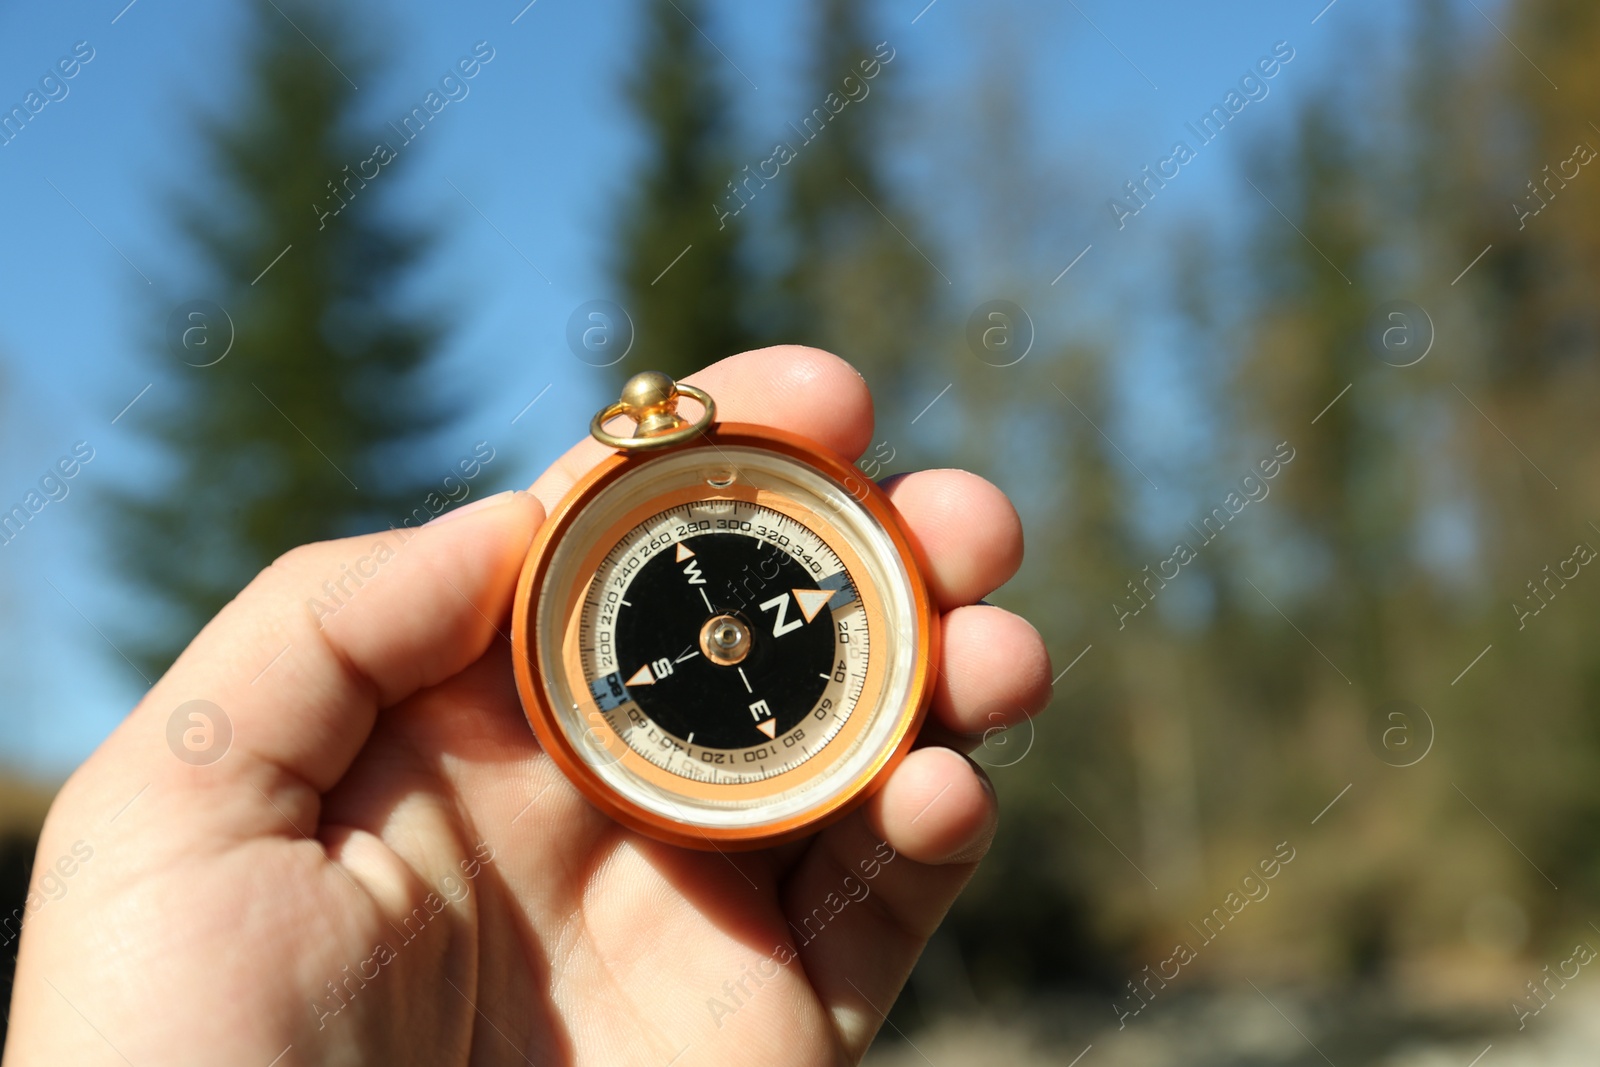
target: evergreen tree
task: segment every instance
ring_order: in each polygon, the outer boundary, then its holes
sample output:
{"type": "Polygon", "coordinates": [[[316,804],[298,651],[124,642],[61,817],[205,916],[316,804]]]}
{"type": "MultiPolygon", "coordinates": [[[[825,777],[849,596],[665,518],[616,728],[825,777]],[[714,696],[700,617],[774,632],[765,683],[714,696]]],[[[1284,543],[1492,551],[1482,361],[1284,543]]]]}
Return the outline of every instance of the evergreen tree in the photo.
{"type": "Polygon", "coordinates": [[[705,23],[704,5],[697,0],[651,0],[642,59],[627,96],[643,124],[647,148],[617,240],[619,252],[614,270],[636,333],[633,356],[617,368],[623,377],[642,369],[657,369],[676,377],[758,343],[744,324],[751,313],[750,282],[739,261],[739,241],[743,226],[732,191],[729,92],[744,88],[742,80],[725,86],[716,76],[727,64],[697,28],[705,23]]]}
{"type": "MultiPolygon", "coordinates": [[[[151,679],[159,675],[199,628],[261,568],[298,543],[404,523],[438,481],[411,474],[407,445],[445,420],[446,407],[418,381],[439,338],[437,325],[400,311],[395,289],[423,249],[424,237],[384,208],[384,183],[399,161],[389,161],[370,182],[356,172],[375,152],[371,131],[357,128],[355,78],[366,80],[371,70],[342,46],[356,34],[325,7],[281,3],[252,5],[243,103],[204,125],[214,187],[179,203],[177,224],[196,254],[196,273],[226,316],[186,317],[167,333],[188,341],[158,355],[166,370],[130,419],[165,455],[170,476],[156,492],[121,491],[113,497],[112,545],[122,570],[145,588],[151,606],[123,643],[151,679]]],[[[396,155],[407,151],[387,129],[377,134],[396,155]]]]}
{"type": "Polygon", "coordinates": [[[1600,134],[1595,125],[1600,76],[1593,58],[1600,41],[1600,11],[1578,0],[1520,0],[1507,11],[1506,31],[1523,51],[1504,53],[1503,76],[1522,140],[1500,153],[1496,180],[1482,200],[1489,225],[1457,254],[1464,260],[1492,240],[1493,248],[1461,283],[1484,313],[1490,339],[1475,380],[1462,382],[1494,426],[1469,409],[1463,415],[1480,429],[1475,450],[1485,511],[1494,517],[1488,540],[1497,549],[1492,570],[1494,653],[1509,652],[1495,676],[1500,685],[1472,708],[1485,740],[1472,769],[1480,790],[1496,790],[1505,829],[1562,890],[1546,907],[1560,919],[1546,919],[1549,946],[1568,931],[1588,929],[1584,906],[1600,888],[1600,866],[1593,845],[1600,814],[1594,783],[1600,771],[1600,733],[1594,710],[1600,699],[1600,637],[1595,622],[1600,591],[1575,563],[1574,542],[1600,548],[1593,523],[1600,510],[1600,490],[1591,476],[1600,454],[1592,428],[1600,384],[1600,315],[1593,295],[1600,280],[1600,214],[1594,194],[1600,134]],[[1505,437],[1524,454],[1506,448],[1505,437]]]}
{"type": "Polygon", "coordinates": [[[793,250],[779,284],[783,310],[778,315],[788,338],[829,349],[855,362],[886,400],[906,394],[905,376],[913,369],[913,356],[926,340],[926,326],[935,311],[935,288],[948,284],[926,257],[933,246],[895,192],[883,165],[895,102],[892,91],[897,53],[891,42],[874,40],[869,27],[870,6],[849,0],[819,0],[809,76],[801,97],[809,111],[790,130],[796,156],[775,181],[786,183],[785,244],[793,250]]]}

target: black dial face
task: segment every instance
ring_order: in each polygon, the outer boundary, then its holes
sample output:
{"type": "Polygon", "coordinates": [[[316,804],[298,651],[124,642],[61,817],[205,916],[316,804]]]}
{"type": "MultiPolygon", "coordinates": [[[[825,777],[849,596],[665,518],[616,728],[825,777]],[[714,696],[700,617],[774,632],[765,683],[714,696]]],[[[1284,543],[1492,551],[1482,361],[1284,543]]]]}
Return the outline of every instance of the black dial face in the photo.
{"type": "Polygon", "coordinates": [[[678,548],[652,557],[629,586],[626,605],[617,612],[616,649],[622,666],[651,664],[653,685],[629,685],[629,692],[646,716],[680,741],[714,748],[739,749],[762,745],[800,724],[818,703],[832,678],[836,637],[826,590],[814,598],[822,604],[808,620],[793,591],[820,589],[805,565],[767,541],[736,533],[710,533],[684,539],[678,548]]]}
{"type": "Polygon", "coordinates": [[[628,531],[600,563],[584,597],[579,647],[585,682],[599,714],[635,753],[678,776],[709,782],[757,781],[794,770],[828,745],[850,719],[867,681],[872,642],[867,613],[841,558],[821,534],[801,520],[757,503],[710,499],[660,513],[628,531]]]}

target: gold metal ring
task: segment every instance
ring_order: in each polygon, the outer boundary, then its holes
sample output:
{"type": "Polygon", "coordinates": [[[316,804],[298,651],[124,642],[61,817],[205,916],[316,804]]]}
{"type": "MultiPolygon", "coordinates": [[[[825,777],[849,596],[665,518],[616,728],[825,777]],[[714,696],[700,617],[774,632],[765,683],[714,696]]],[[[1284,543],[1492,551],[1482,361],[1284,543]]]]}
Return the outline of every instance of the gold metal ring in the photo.
{"type": "Polygon", "coordinates": [[[716,404],[709,394],[697,387],[680,382],[676,384],[676,392],[699,401],[704,410],[698,419],[671,430],[642,437],[621,437],[606,431],[603,424],[625,413],[626,405],[621,401],[614,402],[596,414],[591,422],[590,433],[597,440],[609,447],[624,451],[642,451],[666,448],[686,442],[710,429],[716,419],[716,404]]]}

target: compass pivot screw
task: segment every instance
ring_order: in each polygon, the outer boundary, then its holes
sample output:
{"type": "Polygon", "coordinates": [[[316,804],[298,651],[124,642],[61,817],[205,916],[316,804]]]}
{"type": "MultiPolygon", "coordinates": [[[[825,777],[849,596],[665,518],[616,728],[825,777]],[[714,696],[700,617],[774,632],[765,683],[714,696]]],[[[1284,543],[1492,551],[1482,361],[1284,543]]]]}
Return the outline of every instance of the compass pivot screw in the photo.
{"type": "Polygon", "coordinates": [[[732,615],[723,614],[710,617],[702,627],[699,640],[701,651],[709,661],[720,666],[733,666],[743,661],[751,651],[751,636],[748,628],[743,621],[732,615]]]}

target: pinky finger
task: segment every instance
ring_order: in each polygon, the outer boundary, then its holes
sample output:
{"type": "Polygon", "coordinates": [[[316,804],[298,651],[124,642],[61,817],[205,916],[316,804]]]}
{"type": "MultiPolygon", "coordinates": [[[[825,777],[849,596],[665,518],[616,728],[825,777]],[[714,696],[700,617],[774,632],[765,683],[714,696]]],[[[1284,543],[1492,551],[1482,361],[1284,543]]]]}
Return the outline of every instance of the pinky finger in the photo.
{"type": "Polygon", "coordinates": [[[998,820],[996,799],[986,777],[971,761],[947,748],[919,748],[908,756],[881,791],[859,811],[819,835],[784,886],[783,906],[812,987],[832,1018],[845,1052],[853,1060],[864,1054],[928,940],[969,878],[994,836],[998,820]],[[824,928],[807,922],[826,901],[833,916],[824,928]]]}

